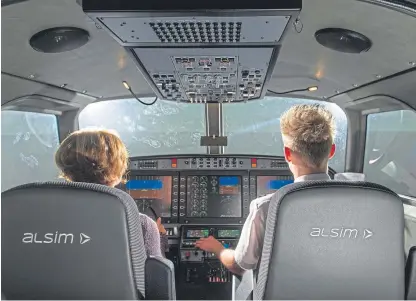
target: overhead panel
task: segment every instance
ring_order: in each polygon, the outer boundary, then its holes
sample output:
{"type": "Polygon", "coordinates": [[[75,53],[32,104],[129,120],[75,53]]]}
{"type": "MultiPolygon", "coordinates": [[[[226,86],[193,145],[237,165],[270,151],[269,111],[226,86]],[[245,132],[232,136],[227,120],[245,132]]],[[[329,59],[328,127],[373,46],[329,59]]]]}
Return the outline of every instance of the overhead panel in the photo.
{"type": "Polygon", "coordinates": [[[217,0],[206,3],[186,1],[159,1],[157,5],[144,1],[104,1],[88,0],[83,2],[84,11],[103,26],[113,38],[121,44],[134,59],[135,63],[158,97],[167,100],[192,103],[215,103],[248,101],[265,97],[267,83],[273,71],[286,30],[291,19],[299,14],[301,7],[301,1],[276,1],[226,2],[217,0]]]}

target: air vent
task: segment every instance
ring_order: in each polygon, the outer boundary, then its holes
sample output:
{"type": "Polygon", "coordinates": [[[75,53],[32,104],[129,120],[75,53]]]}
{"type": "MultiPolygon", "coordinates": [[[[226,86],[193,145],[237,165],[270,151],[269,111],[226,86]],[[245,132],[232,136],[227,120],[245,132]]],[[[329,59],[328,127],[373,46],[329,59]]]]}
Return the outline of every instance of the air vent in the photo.
{"type": "Polygon", "coordinates": [[[149,23],[150,26],[161,42],[168,43],[240,43],[242,26],[242,22],[162,22],[157,23],[149,23]]]}

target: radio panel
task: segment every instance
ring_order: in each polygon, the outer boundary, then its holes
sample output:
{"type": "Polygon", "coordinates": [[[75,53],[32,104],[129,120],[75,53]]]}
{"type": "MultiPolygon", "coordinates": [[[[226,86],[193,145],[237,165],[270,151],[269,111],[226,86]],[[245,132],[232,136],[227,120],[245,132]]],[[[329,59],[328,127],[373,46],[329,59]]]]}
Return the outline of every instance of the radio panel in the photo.
{"type": "Polygon", "coordinates": [[[197,227],[193,226],[184,226],[182,230],[182,235],[180,247],[181,255],[181,261],[186,262],[204,262],[205,260],[216,259],[215,255],[210,253],[205,252],[196,248],[194,243],[201,238],[205,238],[209,236],[213,236],[221,242],[225,248],[234,248],[237,244],[241,234],[241,227],[236,227],[218,226],[220,227],[204,226],[197,227]]]}

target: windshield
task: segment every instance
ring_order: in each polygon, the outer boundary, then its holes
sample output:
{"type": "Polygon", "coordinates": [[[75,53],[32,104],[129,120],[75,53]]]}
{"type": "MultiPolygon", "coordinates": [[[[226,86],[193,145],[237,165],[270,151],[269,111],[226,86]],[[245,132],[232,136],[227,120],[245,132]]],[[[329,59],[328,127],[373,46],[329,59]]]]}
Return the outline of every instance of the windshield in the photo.
{"type": "Polygon", "coordinates": [[[280,116],[293,105],[302,104],[311,104],[318,103],[324,105],[334,116],[336,123],[337,133],[335,138],[336,152],[334,156],[329,163],[330,167],[339,172],[344,170],[345,160],[347,128],[347,118],[343,110],[335,104],[326,102],[303,99],[286,98],[278,97],[266,97],[262,100],[238,104],[224,104],[223,108],[223,112],[225,120],[224,132],[228,139],[228,145],[226,149],[226,153],[283,156],[283,144],[280,132],[280,116]]]}
{"type": "MultiPolygon", "coordinates": [[[[205,134],[205,109],[204,105],[188,104],[159,100],[153,106],[144,106],[134,99],[123,99],[121,100],[96,102],[87,106],[79,115],[79,128],[96,127],[101,127],[113,129],[117,131],[128,148],[130,156],[170,155],[179,154],[206,154],[206,147],[200,147],[200,137],[205,134]]],[[[283,145],[281,140],[279,123],[281,114],[294,104],[318,103],[311,100],[275,97],[267,97],[261,100],[238,104],[223,104],[224,132],[228,137],[228,145],[225,149],[225,154],[246,154],[283,156],[283,145]]],[[[346,114],[336,105],[319,101],[319,103],[324,104],[334,114],[337,125],[337,135],[336,139],[337,149],[336,154],[330,162],[330,166],[337,171],[344,171],[347,124],[346,114]]],[[[153,98],[143,100],[150,102],[153,98]]]]}
{"type": "MultiPolygon", "coordinates": [[[[200,146],[200,137],[205,134],[205,108],[201,105],[186,104],[169,101],[158,100],[154,105],[146,106],[140,103],[135,99],[122,99],[124,100],[106,101],[93,103],[87,106],[79,115],[79,124],[80,128],[94,127],[101,127],[116,130],[127,147],[131,156],[165,155],[178,154],[202,154],[206,153],[206,148],[200,146]]],[[[142,100],[149,102],[155,98],[147,99],[142,100]]]]}

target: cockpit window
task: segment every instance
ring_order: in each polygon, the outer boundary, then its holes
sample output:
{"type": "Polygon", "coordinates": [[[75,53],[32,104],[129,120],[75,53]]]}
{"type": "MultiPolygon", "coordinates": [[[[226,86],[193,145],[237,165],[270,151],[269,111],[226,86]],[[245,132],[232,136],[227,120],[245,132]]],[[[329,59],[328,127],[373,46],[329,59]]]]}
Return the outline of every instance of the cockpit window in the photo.
{"type": "Polygon", "coordinates": [[[416,196],[416,112],[408,110],[396,111],[370,114],[367,119],[367,130],[365,154],[363,171],[367,181],[373,182],[384,185],[399,194],[410,196],[416,196]]]}
{"type": "MultiPolygon", "coordinates": [[[[178,103],[169,101],[158,100],[154,105],[146,106],[133,99],[124,99],[120,100],[96,102],[88,105],[79,115],[79,128],[100,127],[116,130],[119,134],[129,150],[130,156],[164,155],[177,154],[202,154],[206,153],[205,147],[200,147],[200,137],[205,134],[205,110],[203,105],[198,105],[178,103]]],[[[154,98],[143,98],[143,102],[151,102],[154,98]]]]}
{"type": "Polygon", "coordinates": [[[347,133],[347,119],[343,110],[335,104],[326,102],[303,99],[272,97],[265,97],[264,99],[243,104],[224,104],[224,110],[225,126],[224,131],[228,138],[228,145],[225,152],[227,153],[283,156],[283,145],[280,133],[280,115],[292,106],[298,104],[310,104],[317,103],[325,105],[333,114],[336,122],[337,132],[335,140],[336,146],[336,152],[334,157],[330,160],[329,164],[335,171],[340,172],[344,171],[347,133]]]}
{"type": "Polygon", "coordinates": [[[59,143],[57,119],[55,115],[39,113],[18,111],[8,111],[1,111],[1,172],[2,176],[1,181],[1,192],[22,184],[41,181],[57,181],[59,173],[54,161],[54,155],[59,143]]]}

